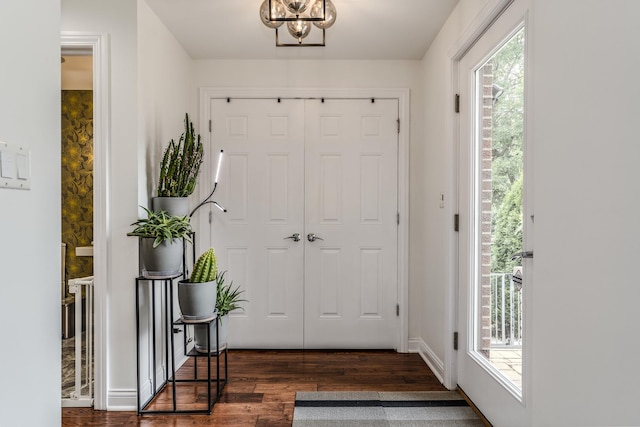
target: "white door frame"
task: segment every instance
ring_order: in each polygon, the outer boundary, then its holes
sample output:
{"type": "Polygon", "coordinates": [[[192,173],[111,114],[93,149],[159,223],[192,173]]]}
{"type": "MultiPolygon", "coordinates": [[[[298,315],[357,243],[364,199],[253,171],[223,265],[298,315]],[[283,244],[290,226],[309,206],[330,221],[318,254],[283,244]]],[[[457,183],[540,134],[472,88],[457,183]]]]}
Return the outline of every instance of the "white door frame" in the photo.
{"type": "Polygon", "coordinates": [[[93,179],[94,184],[93,195],[93,231],[94,311],[94,409],[106,410],[107,384],[107,348],[106,344],[107,314],[107,302],[109,291],[109,274],[110,268],[108,254],[110,231],[110,209],[109,196],[110,192],[109,161],[110,130],[109,75],[109,39],[106,33],[74,32],[62,31],[61,36],[61,49],[84,50],[93,57],[93,139],[94,162],[93,179]]]}
{"type": "MultiPolygon", "coordinates": [[[[208,123],[211,116],[211,99],[220,98],[316,98],[349,99],[397,99],[399,104],[400,130],[398,136],[398,209],[400,222],[398,228],[398,302],[400,310],[398,331],[397,352],[408,352],[408,325],[409,321],[408,304],[408,289],[409,267],[408,261],[409,229],[409,125],[410,92],[408,88],[377,88],[363,89],[347,88],[343,89],[327,88],[236,88],[205,87],[200,89],[200,130],[205,146],[210,147],[211,141],[211,135],[208,129],[208,123]]],[[[204,230],[209,227],[206,216],[200,214],[199,229],[204,230]]],[[[199,185],[200,198],[206,197],[211,186],[199,185]]],[[[213,244],[209,241],[204,243],[200,238],[198,251],[213,244]]],[[[203,174],[204,182],[214,182],[208,171],[203,174]]]]}

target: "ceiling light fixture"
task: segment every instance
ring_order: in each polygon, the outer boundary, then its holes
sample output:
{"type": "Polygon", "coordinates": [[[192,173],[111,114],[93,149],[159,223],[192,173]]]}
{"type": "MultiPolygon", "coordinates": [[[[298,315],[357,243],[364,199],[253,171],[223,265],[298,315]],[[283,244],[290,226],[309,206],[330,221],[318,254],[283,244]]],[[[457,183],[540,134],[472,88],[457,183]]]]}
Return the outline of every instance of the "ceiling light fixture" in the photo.
{"type": "Polygon", "coordinates": [[[325,46],[325,30],[330,27],[335,23],[337,12],[335,6],[331,0],[264,0],[260,8],[260,17],[264,25],[275,30],[276,46],[325,46]],[[322,30],[322,41],[306,43],[302,41],[310,34],[312,24],[322,30]],[[296,43],[281,43],[278,30],[285,22],[289,33],[296,41],[296,43]]]}

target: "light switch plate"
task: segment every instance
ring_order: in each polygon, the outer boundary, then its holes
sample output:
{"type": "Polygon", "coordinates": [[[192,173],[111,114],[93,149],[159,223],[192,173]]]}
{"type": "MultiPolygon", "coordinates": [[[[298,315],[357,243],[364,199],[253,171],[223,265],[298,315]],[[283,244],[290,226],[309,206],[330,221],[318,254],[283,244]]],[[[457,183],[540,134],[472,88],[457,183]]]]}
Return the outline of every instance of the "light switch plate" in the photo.
{"type": "Polygon", "coordinates": [[[0,188],[29,190],[31,185],[30,156],[30,150],[24,146],[2,142],[0,140],[0,188]]]}
{"type": "Polygon", "coordinates": [[[16,163],[17,179],[22,180],[27,180],[30,178],[29,175],[28,158],[26,154],[20,153],[16,153],[16,163]]]}
{"type": "Polygon", "coordinates": [[[15,179],[16,174],[15,159],[15,155],[13,152],[2,150],[0,148],[0,177],[7,179],[15,179]]]}

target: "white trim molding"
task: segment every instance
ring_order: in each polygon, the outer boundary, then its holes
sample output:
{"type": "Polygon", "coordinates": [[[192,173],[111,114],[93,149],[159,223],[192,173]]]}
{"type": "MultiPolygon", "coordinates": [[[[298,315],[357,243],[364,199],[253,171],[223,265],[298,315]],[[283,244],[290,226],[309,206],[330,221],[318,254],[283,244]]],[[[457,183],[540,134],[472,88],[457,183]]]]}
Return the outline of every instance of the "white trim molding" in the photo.
{"type": "Polygon", "coordinates": [[[106,33],[66,32],[61,33],[61,48],[75,51],[79,50],[89,52],[93,55],[93,133],[94,169],[93,174],[94,190],[93,205],[94,214],[93,223],[94,250],[93,254],[94,288],[94,409],[107,409],[107,348],[106,344],[108,319],[107,318],[107,304],[109,292],[109,273],[111,269],[109,256],[110,236],[110,162],[109,158],[110,134],[110,111],[109,38],[106,33]]]}
{"type": "Polygon", "coordinates": [[[435,352],[431,350],[429,346],[420,338],[411,338],[409,341],[409,353],[418,353],[441,383],[450,389],[454,389],[456,385],[450,386],[444,383],[444,374],[445,376],[444,362],[438,358],[435,352]]]}
{"type": "Polygon", "coordinates": [[[137,411],[137,393],[136,389],[110,389],[108,393],[107,399],[109,403],[108,407],[104,408],[109,411],[137,411]]]}
{"type": "MultiPolygon", "coordinates": [[[[409,298],[408,294],[409,268],[409,157],[410,129],[410,90],[406,88],[234,88],[202,87],[200,91],[200,132],[204,137],[204,144],[210,143],[210,134],[208,130],[208,123],[211,116],[211,100],[223,98],[244,98],[248,99],[271,98],[322,98],[345,99],[397,99],[399,107],[400,131],[398,137],[398,209],[400,223],[398,227],[398,302],[400,310],[398,330],[397,351],[403,353],[408,351],[409,298]]],[[[201,230],[206,229],[210,226],[202,214],[199,224],[201,230]]],[[[200,186],[201,198],[207,197],[207,190],[206,186],[200,186]]],[[[210,177],[204,177],[210,182],[210,177]]]]}
{"type": "Polygon", "coordinates": [[[466,30],[458,39],[449,52],[449,57],[456,61],[462,58],[464,55],[500,16],[514,0],[490,0],[487,3],[466,30]]]}

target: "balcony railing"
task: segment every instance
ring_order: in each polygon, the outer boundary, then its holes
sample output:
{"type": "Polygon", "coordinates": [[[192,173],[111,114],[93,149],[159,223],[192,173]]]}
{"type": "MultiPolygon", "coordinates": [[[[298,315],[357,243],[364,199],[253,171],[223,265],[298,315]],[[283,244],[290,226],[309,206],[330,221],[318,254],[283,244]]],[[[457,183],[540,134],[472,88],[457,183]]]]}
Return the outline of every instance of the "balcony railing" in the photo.
{"type": "Polygon", "coordinates": [[[519,282],[514,282],[512,273],[491,273],[491,345],[497,347],[502,346],[521,347],[522,343],[522,286],[519,282]]]}

